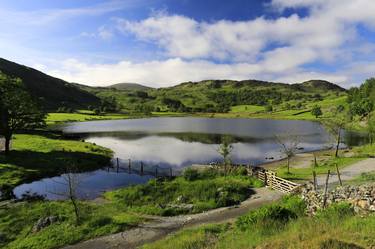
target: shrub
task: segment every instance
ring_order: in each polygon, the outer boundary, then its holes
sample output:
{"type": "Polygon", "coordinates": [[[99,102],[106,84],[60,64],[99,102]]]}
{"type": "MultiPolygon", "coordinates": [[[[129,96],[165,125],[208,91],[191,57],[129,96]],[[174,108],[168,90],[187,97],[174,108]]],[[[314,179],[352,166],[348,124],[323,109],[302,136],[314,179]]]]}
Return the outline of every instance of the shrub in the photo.
{"type": "Polygon", "coordinates": [[[273,205],[265,206],[259,209],[252,211],[248,214],[244,216],[239,217],[236,222],[236,226],[242,230],[244,230],[248,229],[251,225],[259,223],[265,223],[268,221],[275,222],[279,221],[284,223],[289,221],[289,220],[297,218],[297,214],[285,207],[280,206],[280,205],[275,204],[273,205]]]}
{"type": "Polygon", "coordinates": [[[354,210],[352,206],[348,203],[343,202],[341,203],[335,203],[331,205],[327,208],[323,210],[319,210],[316,215],[317,218],[324,219],[331,219],[333,218],[340,219],[345,217],[354,215],[354,210]]]}
{"type": "Polygon", "coordinates": [[[190,168],[186,168],[188,169],[184,170],[183,175],[184,179],[188,181],[193,181],[198,179],[199,177],[199,173],[197,169],[190,168]]]}
{"type": "Polygon", "coordinates": [[[363,249],[363,247],[356,245],[352,243],[349,243],[345,242],[335,239],[329,239],[325,241],[323,241],[320,245],[320,249],[363,249]]]}

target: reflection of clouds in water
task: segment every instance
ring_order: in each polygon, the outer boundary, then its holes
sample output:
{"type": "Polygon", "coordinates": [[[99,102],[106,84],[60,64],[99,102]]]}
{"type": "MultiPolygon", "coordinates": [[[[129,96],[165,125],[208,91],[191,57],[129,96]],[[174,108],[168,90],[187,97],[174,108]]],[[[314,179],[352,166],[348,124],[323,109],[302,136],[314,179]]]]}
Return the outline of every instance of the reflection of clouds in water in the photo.
{"type": "Polygon", "coordinates": [[[187,142],[171,137],[148,136],[137,140],[123,140],[107,137],[92,137],[86,140],[110,148],[115,152],[115,156],[124,159],[130,158],[137,161],[146,161],[158,163],[161,162],[179,166],[191,161],[206,161],[210,159],[214,159],[218,157],[218,153],[216,149],[217,146],[210,144],[204,144],[197,142],[187,142]]]}
{"type": "MultiPolygon", "coordinates": [[[[141,161],[158,164],[165,164],[179,166],[186,166],[192,163],[201,163],[222,160],[218,151],[219,144],[205,144],[198,142],[188,142],[172,137],[159,136],[155,135],[151,135],[134,140],[119,139],[112,137],[92,137],[86,140],[112,149],[115,153],[115,157],[125,160],[130,158],[134,161],[141,161]]],[[[279,145],[271,140],[265,140],[252,143],[241,142],[233,144],[233,150],[230,156],[234,162],[248,163],[256,161],[257,163],[264,161],[266,157],[280,158],[281,154],[279,145]]]]}

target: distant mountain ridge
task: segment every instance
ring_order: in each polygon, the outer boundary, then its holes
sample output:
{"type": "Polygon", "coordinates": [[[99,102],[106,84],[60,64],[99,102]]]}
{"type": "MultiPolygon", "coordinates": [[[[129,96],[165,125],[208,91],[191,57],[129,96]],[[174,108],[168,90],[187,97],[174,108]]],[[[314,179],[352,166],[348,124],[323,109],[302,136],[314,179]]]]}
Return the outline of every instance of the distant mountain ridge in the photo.
{"type": "Polygon", "coordinates": [[[0,71],[8,75],[22,79],[26,87],[32,95],[40,99],[46,110],[55,110],[61,106],[86,109],[90,106],[99,106],[103,100],[114,99],[121,105],[122,109],[130,112],[155,109],[168,110],[196,111],[223,110],[230,106],[247,104],[254,105],[263,105],[294,101],[299,101],[304,98],[308,100],[319,99],[330,94],[335,96],[347,90],[337,85],[323,80],[310,80],[305,82],[293,84],[279,83],[256,80],[205,80],[197,82],[185,82],[174,86],[162,88],[153,88],[135,83],[121,83],[112,85],[108,87],[94,87],[68,82],[48,75],[32,68],[25,66],[0,58],[0,71]]]}
{"type": "Polygon", "coordinates": [[[142,91],[152,89],[152,87],[145,86],[141,84],[135,83],[116,83],[118,84],[114,84],[107,87],[109,88],[113,88],[119,90],[128,90],[135,91],[140,90],[142,91]]]}
{"type": "Polygon", "coordinates": [[[76,86],[63,80],[50,76],[35,69],[0,58],[0,71],[10,76],[20,78],[29,92],[35,97],[39,99],[46,110],[53,110],[63,106],[78,108],[87,108],[87,106],[91,105],[95,106],[100,104],[100,99],[93,94],[83,90],[76,86]]]}

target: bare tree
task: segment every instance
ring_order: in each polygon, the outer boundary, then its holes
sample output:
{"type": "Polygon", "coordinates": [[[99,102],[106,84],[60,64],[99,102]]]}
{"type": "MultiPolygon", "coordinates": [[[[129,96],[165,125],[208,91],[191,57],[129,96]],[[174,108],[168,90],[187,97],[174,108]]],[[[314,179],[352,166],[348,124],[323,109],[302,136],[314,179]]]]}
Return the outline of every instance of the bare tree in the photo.
{"type": "Polygon", "coordinates": [[[294,135],[288,135],[284,136],[275,136],[277,141],[281,147],[281,151],[285,156],[287,160],[287,173],[290,174],[290,162],[291,158],[295,155],[298,150],[298,145],[300,144],[300,140],[298,136],[294,135]]]}
{"type": "Polygon", "coordinates": [[[224,167],[225,174],[227,171],[227,165],[230,165],[231,162],[230,155],[233,149],[233,146],[232,146],[230,137],[226,136],[224,136],[220,145],[219,146],[218,150],[219,154],[223,157],[224,167]]]}
{"type": "Polygon", "coordinates": [[[76,166],[70,166],[72,167],[67,167],[66,172],[66,173],[62,175],[62,182],[57,182],[60,184],[64,186],[64,190],[56,192],[49,191],[53,194],[60,196],[70,201],[72,205],[74,211],[75,219],[77,225],[80,223],[81,219],[79,207],[78,202],[78,190],[80,179],[78,174],[78,170],[74,167],[76,166]]]}
{"type": "Polygon", "coordinates": [[[336,144],[335,147],[335,157],[338,157],[338,153],[339,149],[342,139],[342,133],[345,126],[347,122],[347,116],[345,112],[344,111],[336,110],[333,117],[329,119],[327,119],[324,123],[325,126],[334,138],[336,144]]]}

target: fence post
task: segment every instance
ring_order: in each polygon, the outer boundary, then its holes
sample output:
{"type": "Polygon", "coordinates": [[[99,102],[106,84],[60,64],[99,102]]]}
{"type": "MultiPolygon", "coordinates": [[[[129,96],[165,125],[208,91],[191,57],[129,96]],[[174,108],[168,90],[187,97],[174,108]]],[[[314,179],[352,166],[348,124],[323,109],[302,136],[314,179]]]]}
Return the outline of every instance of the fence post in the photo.
{"type": "Polygon", "coordinates": [[[335,164],[338,177],[340,185],[341,187],[343,185],[342,182],[340,173],[337,162],[336,164],[335,164]]]}
{"type": "Polygon", "coordinates": [[[130,158],[129,160],[128,169],[128,173],[131,174],[131,167],[130,158]]]}
{"type": "Polygon", "coordinates": [[[314,157],[314,166],[317,167],[318,166],[317,161],[316,155],[317,154],[313,153],[314,157]]]}
{"type": "Polygon", "coordinates": [[[323,203],[323,208],[327,207],[326,206],[327,199],[328,183],[330,174],[330,170],[328,170],[325,184],[324,196],[323,203]]]}
{"type": "Polygon", "coordinates": [[[117,168],[117,173],[119,173],[119,159],[117,156],[116,160],[117,168]]]}
{"type": "Polygon", "coordinates": [[[266,170],[263,171],[264,175],[264,182],[265,186],[267,186],[267,182],[268,178],[267,180],[267,174],[266,170]]]}
{"type": "Polygon", "coordinates": [[[317,189],[317,186],[316,173],[317,172],[313,171],[313,183],[314,191],[318,190],[317,189]]]}

